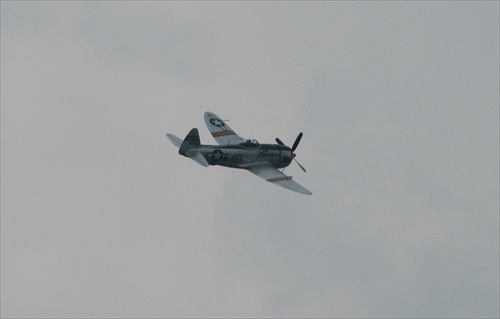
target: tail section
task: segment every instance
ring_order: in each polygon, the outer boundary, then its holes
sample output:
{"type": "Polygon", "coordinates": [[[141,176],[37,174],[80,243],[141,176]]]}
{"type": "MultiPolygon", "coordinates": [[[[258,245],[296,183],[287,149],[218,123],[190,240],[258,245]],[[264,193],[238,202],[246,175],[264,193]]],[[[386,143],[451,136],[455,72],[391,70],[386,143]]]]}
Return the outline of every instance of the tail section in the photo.
{"type": "Polygon", "coordinates": [[[181,144],[182,144],[182,140],[176,136],[172,134],[168,134],[168,132],[166,135],[169,140],[175,145],[180,148],[181,144]]]}
{"type": "Polygon", "coordinates": [[[183,142],[182,143],[179,149],[179,154],[184,155],[187,150],[191,147],[192,148],[193,147],[200,146],[201,144],[199,136],[199,133],[197,128],[193,128],[187,135],[183,142]]]}
{"type": "Polygon", "coordinates": [[[192,159],[199,164],[208,168],[209,164],[201,152],[198,148],[201,144],[198,129],[193,128],[187,135],[183,141],[179,138],[172,134],[167,134],[167,138],[175,145],[179,148],[179,154],[188,157],[192,159]]]}

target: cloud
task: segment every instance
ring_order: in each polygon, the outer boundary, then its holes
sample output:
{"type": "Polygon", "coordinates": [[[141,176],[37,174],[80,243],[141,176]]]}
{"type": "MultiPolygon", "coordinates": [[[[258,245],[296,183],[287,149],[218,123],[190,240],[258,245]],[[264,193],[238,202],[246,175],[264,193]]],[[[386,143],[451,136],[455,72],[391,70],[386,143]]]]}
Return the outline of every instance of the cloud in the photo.
{"type": "Polygon", "coordinates": [[[279,316],[322,317],[498,317],[498,3],[260,3],[7,3],[2,4],[2,317],[110,317],[279,316]],[[214,167],[205,169],[180,156],[164,135],[167,131],[182,137],[194,126],[200,129],[202,143],[214,143],[204,127],[202,114],[209,109],[227,120],[240,135],[271,143],[276,136],[291,144],[300,130],[305,133],[297,152],[299,161],[309,170],[306,175],[294,164],[285,170],[315,195],[301,196],[264,182],[245,172],[214,167]]]}

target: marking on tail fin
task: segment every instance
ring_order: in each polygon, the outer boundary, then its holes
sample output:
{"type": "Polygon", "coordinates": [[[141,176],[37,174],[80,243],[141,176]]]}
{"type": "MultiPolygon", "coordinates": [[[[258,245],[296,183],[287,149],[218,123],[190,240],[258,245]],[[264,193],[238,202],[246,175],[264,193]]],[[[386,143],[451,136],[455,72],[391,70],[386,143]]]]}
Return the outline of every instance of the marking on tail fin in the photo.
{"type": "Polygon", "coordinates": [[[194,147],[200,146],[201,144],[199,137],[199,133],[197,128],[193,128],[187,135],[183,142],[182,143],[179,149],[179,154],[184,155],[185,155],[187,150],[194,147]]]}
{"type": "Polygon", "coordinates": [[[201,144],[199,136],[199,133],[197,128],[193,128],[187,135],[184,140],[184,142],[187,142],[191,144],[199,145],[201,144]]]}

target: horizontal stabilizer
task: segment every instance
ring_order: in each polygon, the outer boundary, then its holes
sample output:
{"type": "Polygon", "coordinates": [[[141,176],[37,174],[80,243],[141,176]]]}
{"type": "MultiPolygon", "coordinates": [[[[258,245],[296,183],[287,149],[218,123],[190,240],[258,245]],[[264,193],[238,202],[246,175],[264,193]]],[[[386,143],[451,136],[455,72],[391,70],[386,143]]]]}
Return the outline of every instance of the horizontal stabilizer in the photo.
{"type": "Polygon", "coordinates": [[[167,138],[175,145],[180,148],[181,144],[182,144],[182,140],[176,136],[172,134],[166,134],[167,138]]]}
{"type": "Polygon", "coordinates": [[[172,134],[166,134],[167,138],[175,145],[179,148],[179,154],[183,155],[192,159],[199,164],[205,167],[209,167],[209,164],[203,155],[196,148],[200,146],[200,142],[198,130],[195,128],[189,132],[184,141],[172,134]]]}
{"type": "Polygon", "coordinates": [[[185,152],[185,155],[192,159],[199,164],[205,167],[208,167],[209,165],[209,164],[201,152],[191,151],[190,152],[189,150],[185,152]]]}

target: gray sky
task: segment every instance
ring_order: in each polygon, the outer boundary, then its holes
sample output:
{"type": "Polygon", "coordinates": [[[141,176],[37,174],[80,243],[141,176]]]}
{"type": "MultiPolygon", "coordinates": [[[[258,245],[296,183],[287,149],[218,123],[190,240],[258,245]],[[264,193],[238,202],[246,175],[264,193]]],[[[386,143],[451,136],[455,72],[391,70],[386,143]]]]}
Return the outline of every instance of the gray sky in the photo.
{"type": "Polygon", "coordinates": [[[499,2],[104,2],[1,2],[1,317],[499,317],[499,2]],[[305,174],[295,164],[285,170],[314,194],[303,196],[269,184],[246,172],[218,167],[204,168],[181,156],[165,136],[166,131],[184,137],[191,128],[199,127],[202,143],[215,144],[203,122],[203,113],[211,110],[227,120],[240,135],[271,143],[277,136],[290,145],[300,130],[305,134],[297,151],[299,160],[309,171],[305,174]]]}

